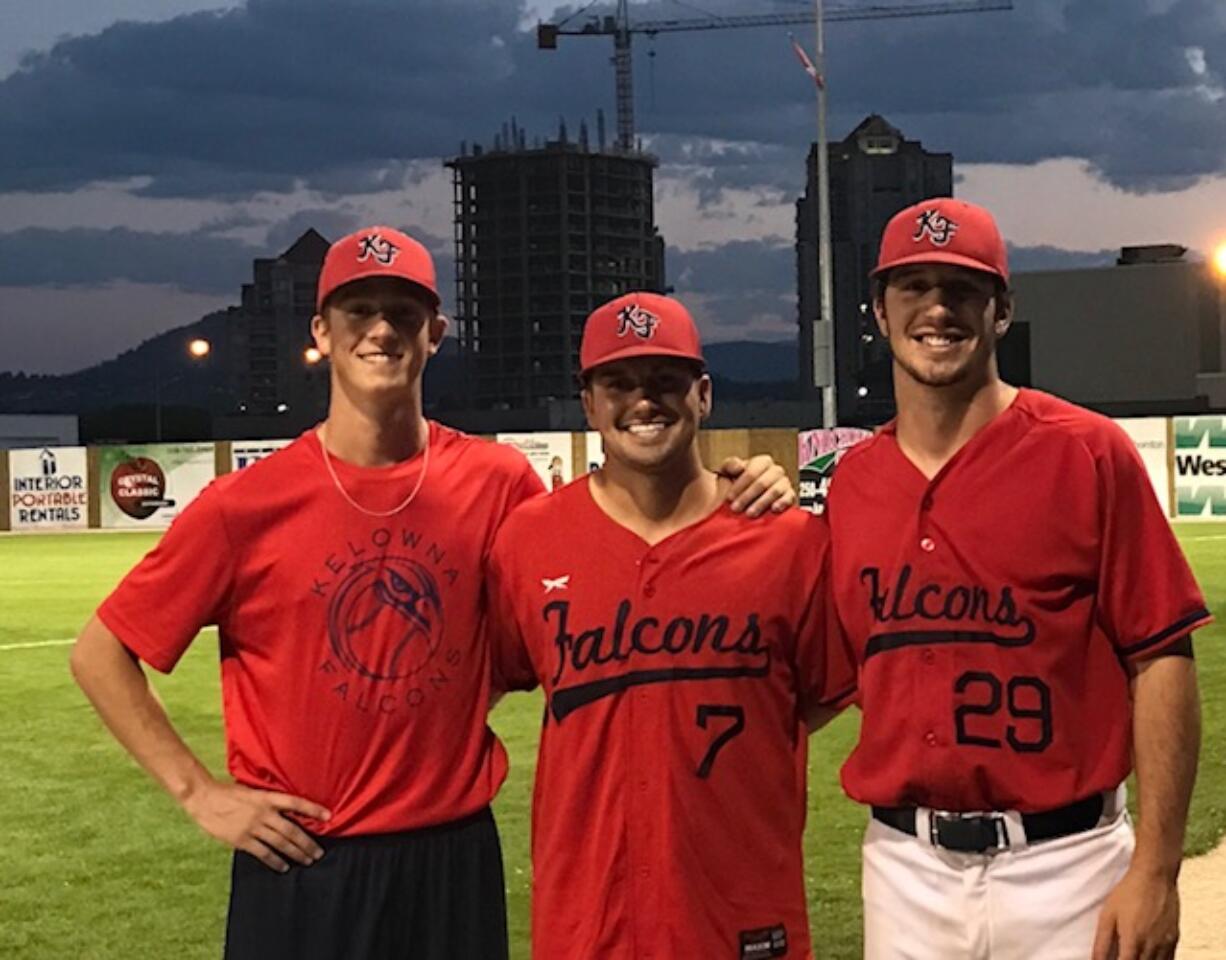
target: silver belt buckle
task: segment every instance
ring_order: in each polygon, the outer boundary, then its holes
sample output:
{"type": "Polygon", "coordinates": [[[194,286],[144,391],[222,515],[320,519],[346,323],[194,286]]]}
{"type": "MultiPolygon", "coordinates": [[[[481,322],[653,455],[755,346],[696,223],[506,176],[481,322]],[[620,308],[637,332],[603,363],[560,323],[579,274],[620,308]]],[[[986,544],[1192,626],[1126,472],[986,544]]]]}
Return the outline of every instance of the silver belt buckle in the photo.
{"type": "Polygon", "coordinates": [[[956,852],[982,854],[1008,848],[1010,844],[1005,817],[998,813],[974,814],[932,811],[929,818],[929,842],[934,846],[956,852]]]}

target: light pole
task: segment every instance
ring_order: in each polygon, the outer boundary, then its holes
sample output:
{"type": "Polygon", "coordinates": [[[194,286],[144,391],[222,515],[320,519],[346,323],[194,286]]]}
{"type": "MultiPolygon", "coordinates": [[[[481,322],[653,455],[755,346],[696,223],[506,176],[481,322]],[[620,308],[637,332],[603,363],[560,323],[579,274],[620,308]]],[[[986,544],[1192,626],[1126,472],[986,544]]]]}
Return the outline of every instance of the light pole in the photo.
{"type": "Polygon", "coordinates": [[[823,429],[833,429],[837,424],[835,405],[835,375],[831,229],[827,132],[827,100],[824,41],[824,0],[815,0],[816,66],[818,145],[818,221],[819,289],[820,311],[813,332],[813,357],[814,385],[821,388],[822,418],[823,429]]]}
{"type": "MultiPolygon", "coordinates": [[[[160,366],[154,365],[155,403],[155,442],[161,443],[162,439],[162,408],[161,393],[164,383],[172,383],[181,378],[184,374],[179,374],[163,382],[160,366]]],[[[207,357],[211,351],[211,343],[205,338],[195,338],[188,342],[186,349],[187,354],[192,360],[199,361],[207,357]]]]}

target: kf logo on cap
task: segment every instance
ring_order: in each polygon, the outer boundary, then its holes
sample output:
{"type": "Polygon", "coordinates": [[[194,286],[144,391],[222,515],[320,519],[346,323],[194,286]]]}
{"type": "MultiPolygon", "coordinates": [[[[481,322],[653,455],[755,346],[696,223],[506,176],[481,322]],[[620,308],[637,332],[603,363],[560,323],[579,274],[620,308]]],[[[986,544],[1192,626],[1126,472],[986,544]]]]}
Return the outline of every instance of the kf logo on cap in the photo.
{"type": "Polygon", "coordinates": [[[660,321],[656,315],[636,304],[628,304],[617,313],[619,323],[617,333],[617,337],[624,337],[628,332],[632,332],[644,340],[652,338],[660,321]]]}
{"type": "Polygon", "coordinates": [[[918,230],[912,239],[917,243],[927,236],[935,246],[944,246],[948,244],[959,228],[957,223],[946,217],[937,209],[930,209],[922,212],[917,218],[918,230]]]}
{"type": "Polygon", "coordinates": [[[358,262],[363,262],[369,259],[373,259],[382,265],[389,265],[393,263],[400,252],[400,248],[377,233],[373,233],[365,236],[360,239],[358,262]]]}

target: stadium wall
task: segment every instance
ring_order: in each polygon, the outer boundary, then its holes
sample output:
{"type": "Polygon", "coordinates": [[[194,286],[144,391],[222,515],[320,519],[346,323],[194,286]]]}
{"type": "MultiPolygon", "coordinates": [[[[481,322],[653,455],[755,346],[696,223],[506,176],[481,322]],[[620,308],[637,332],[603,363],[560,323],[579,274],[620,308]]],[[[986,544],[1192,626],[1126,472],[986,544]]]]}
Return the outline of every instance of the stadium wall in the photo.
{"type": "MultiPolygon", "coordinates": [[[[162,530],[216,477],[242,468],[290,443],[287,439],[255,440],[81,447],[51,446],[0,450],[0,485],[8,494],[0,506],[0,531],[19,533],[61,532],[86,529],[162,530]]],[[[1226,416],[1163,418],[1125,418],[1116,421],[1133,440],[1146,467],[1157,499],[1169,517],[1179,520],[1226,520],[1226,416]]],[[[795,479],[804,506],[819,513],[829,479],[842,452],[871,435],[868,431],[843,427],[833,431],[778,429],[707,430],[700,434],[700,449],[707,465],[718,466],[726,457],[768,453],[795,479]]],[[[485,438],[515,446],[526,454],[548,489],[554,489],[598,466],[603,460],[599,435],[590,432],[505,433],[485,438]]]]}
{"type": "MultiPolygon", "coordinates": [[[[0,506],[0,531],[19,533],[50,533],[89,529],[116,530],[163,530],[215,477],[239,470],[290,443],[288,439],[112,445],[81,447],[32,447],[0,451],[0,488],[8,492],[0,506]]],[[[489,436],[484,439],[511,444],[522,450],[550,490],[604,462],[598,433],[543,432],[489,436]]],[[[745,457],[751,453],[769,453],[795,477],[797,470],[796,430],[784,429],[703,431],[699,445],[706,463],[716,466],[729,456],[745,457]]]]}

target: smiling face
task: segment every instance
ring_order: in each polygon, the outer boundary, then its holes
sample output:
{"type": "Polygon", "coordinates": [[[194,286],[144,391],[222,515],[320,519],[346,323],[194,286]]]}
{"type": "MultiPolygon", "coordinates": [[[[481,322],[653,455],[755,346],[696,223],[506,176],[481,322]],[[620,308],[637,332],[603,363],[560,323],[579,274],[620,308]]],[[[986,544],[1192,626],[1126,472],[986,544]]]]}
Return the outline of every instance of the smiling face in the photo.
{"type": "Polygon", "coordinates": [[[898,373],[924,387],[945,387],[968,381],[980,382],[996,378],[995,345],[1011,321],[1011,305],[1001,299],[996,279],[992,275],[948,264],[933,263],[900,267],[891,271],[882,296],[874,304],[878,326],[889,343],[898,373]]]}
{"type": "Polygon", "coordinates": [[[588,423],[601,434],[607,461],[644,473],[662,472],[688,458],[697,457],[696,436],[702,420],[711,412],[711,379],[692,362],[674,358],[649,356],[629,358],[602,364],[591,371],[581,397],[588,423]]]}
{"type": "Polygon", "coordinates": [[[374,401],[400,402],[406,395],[420,394],[421,377],[427,359],[436,352],[447,323],[416,286],[401,279],[380,277],[355,281],[337,289],[311,324],[317,348],[331,361],[334,397],[337,393],[353,402],[374,401]]]}

